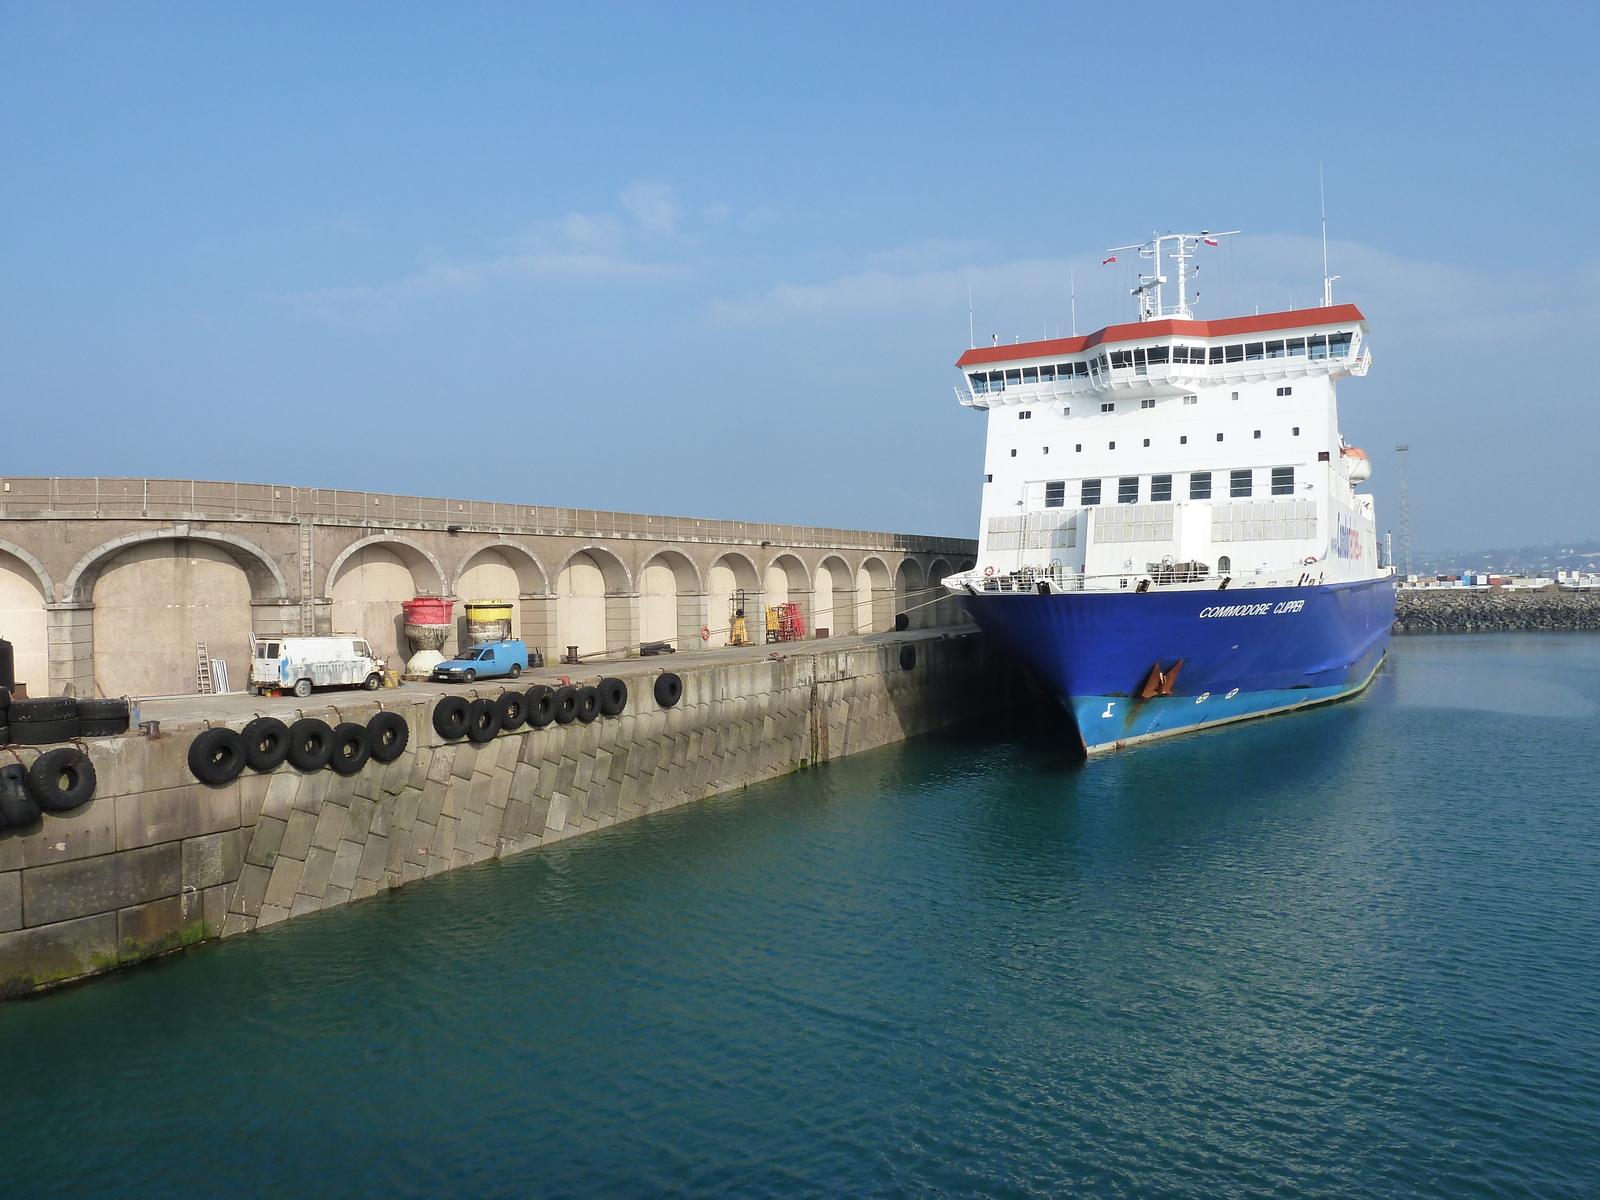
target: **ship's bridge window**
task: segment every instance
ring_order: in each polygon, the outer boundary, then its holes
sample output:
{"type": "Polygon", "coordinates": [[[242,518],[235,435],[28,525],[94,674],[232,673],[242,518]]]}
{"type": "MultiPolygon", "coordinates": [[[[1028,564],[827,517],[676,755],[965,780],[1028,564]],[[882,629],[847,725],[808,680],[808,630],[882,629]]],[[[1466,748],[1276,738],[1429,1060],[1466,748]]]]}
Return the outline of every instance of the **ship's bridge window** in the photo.
{"type": "Polygon", "coordinates": [[[1245,361],[1251,361],[1263,360],[1264,355],[1264,343],[1245,343],[1245,361]]]}
{"type": "Polygon", "coordinates": [[[1118,484],[1118,504],[1137,504],[1139,496],[1139,477],[1120,477],[1118,484]]]}
{"type": "Polygon", "coordinates": [[[1293,338],[1286,341],[1286,355],[1290,357],[1296,357],[1305,356],[1306,350],[1306,338],[1293,338]]]}
{"type": "Polygon", "coordinates": [[[1230,471],[1230,498],[1248,498],[1252,496],[1253,473],[1251,469],[1239,469],[1230,471]]]}
{"type": "Polygon", "coordinates": [[[1152,346],[1147,349],[1147,361],[1152,365],[1162,365],[1168,362],[1170,347],[1166,346],[1152,346]]]}
{"type": "Polygon", "coordinates": [[[1285,356],[1285,343],[1282,339],[1281,340],[1269,341],[1265,343],[1265,357],[1269,359],[1281,358],[1285,356]]]}
{"type": "Polygon", "coordinates": [[[1211,498],[1212,492],[1212,472],[1192,472],[1189,477],[1189,494],[1191,500],[1207,500],[1211,498]]]}
{"type": "Polygon", "coordinates": [[[1038,368],[1039,379],[1043,382],[1053,382],[1055,375],[1055,369],[1053,365],[1045,365],[1038,368]]]}
{"type": "Polygon", "coordinates": [[[1294,491],[1294,467],[1273,467],[1271,473],[1271,491],[1273,495],[1291,495],[1294,491]]]}
{"type": "Polygon", "coordinates": [[[988,377],[989,381],[990,391],[997,392],[1004,390],[1005,373],[1000,370],[995,370],[990,372],[988,377]]]}
{"type": "Polygon", "coordinates": [[[1101,502],[1101,479],[1086,479],[1081,482],[1080,491],[1080,505],[1085,506],[1098,506],[1101,502]]]}
{"type": "Polygon", "coordinates": [[[1306,339],[1310,359],[1322,359],[1327,357],[1327,338],[1323,335],[1317,335],[1306,339]]]}
{"type": "Polygon", "coordinates": [[[1340,358],[1348,356],[1353,336],[1351,332],[1342,332],[1328,335],[1328,341],[1330,357],[1340,358]]]}
{"type": "Polygon", "coordinates": [[[1021,373],[1022,382],[1025,384],[1037,383],[1039,380],[1039,371],[1037,367],[1024,367],[1021,373]]]}
{"type": "Polygon", "coordinates": [[[1089,363],[1082,361],[1078,361],[1075,365],[1076,370],[1075,372],[1078,377],[1089,377],[1089,363]]]}
{"type": "Polygon", "coordinates": [[[973,373],[968,376],[972,391],[976,394],[981,394],[986,393],[988,389],[987,376],[983,373],[973,373]]]}
{"type": "Polygon", "coordinates": [[[1133,355],[1131,351],[1112,351],[1110,356],[1112,369],[1123,369],[1133,365],[1133,355]]]}
{"type": "Polygon", "coordinates": [[[1218,364],[1224,361],[1225,347],[1211,347],[1209,351],[1209,360],[1211,364],[1218,364]]]}
{"type": "Polygon", "coordinates": [[[1189,346],[1185,345],[1177,345],[1172,348],[1171,356],[1173,363],[1188,363],[1189,346]]]}
{"type": "Polygon", "coordinates": [[[1065,481],[1052,481],[1045,484],[1045,507],[1064,507],[1065,481]]]}
{"type": "Polygon", "coordinates": [[[1020,386],[1021,380],[1021,373],[1020,369],[1007,369],[1004,373],[1004,378],[1007,385],[1014,386],[1020,386]]]}
{"type": "Polygon", "coordinates": [[[1167,474],[1152,475],[1151,482],[1150,499],[1152,503],[1170,501],[1172,497],[1172,474],[1167,474]]]}
{"type": "Polygon", "coordinates": [[[1236,344],[1225,347],[1226,362],[1231,363],[1243,361],[1245,349],[1243,344],[1236,344]]]}
{"type": "Polygon", "coordinates": [[[1133,351],[1133,360],[1136,373],[1142,375],[1147,373],[1147,352],[1145,347],[1136,347],[1133,351]]]}

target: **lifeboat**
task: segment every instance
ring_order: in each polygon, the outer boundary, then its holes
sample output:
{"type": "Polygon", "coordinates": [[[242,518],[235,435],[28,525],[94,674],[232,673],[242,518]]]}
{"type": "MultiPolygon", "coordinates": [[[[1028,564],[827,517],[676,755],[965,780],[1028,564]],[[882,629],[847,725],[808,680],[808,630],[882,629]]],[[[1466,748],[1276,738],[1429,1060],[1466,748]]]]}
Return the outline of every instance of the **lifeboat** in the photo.
{"type": "Polygon", "coordinates": [[[1343,447],[1340,454],[1344,460],[1348,477],[1353,484],[1358,484],[1368,479],[1372,472],[1372,465],[1364,450],[1354,447],[1343,447]]]}

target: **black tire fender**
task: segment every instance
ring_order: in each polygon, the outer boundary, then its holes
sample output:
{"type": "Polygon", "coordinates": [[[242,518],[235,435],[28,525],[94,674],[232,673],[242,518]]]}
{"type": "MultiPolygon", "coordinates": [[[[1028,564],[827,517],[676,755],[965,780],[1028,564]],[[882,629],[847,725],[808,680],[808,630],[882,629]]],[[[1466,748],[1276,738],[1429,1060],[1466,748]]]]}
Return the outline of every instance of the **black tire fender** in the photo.
{"type": "Polygon", "coordinates": [[[908,671],[915,668],[917,660],[916,646],[909,644],[903,644],[899,651],[899,664],[901,668],[908,671]]]}
{"type": "Polygon", "coordinates": [[[334,752],[333,731],[326,722],[316,718],[302,718],[289,726],[289,745],[287,757],[292,766],[303,772],[317,771],[327,766],[334,752]]]}
{"type": "Polygon", "coordinates": [[[903,612],[896,614],[894,621],[894,631],[899,632],[906,631],[909,627],[909,615],[903,612]]]}
{"type": "Polygon", "coordinates": [[[607,677],[602,679],[598,685],[600,712],[602,716],[613,717],[623,714],[628,698],[628,688],[624,681],[615,677],[607,677]]]}
{"type": "Polygon", "coordinates": [[[21,828],[39,821],[41,811],[37,802],[28,792],[26,785],[27,770],[22,765],[12,763],[0,768],[0,827],[21,828]]]}
{"type": "MultiPolygon", "coordinates": [[[[203,731],[191,742],[187,758],[190,772],[203,783],[214,786],[230,784],[244,770],[247,760],[246,743],[239,733],[226,727],[216,727],[203,731]]],[[[38,760],[43,761],[53,751],[38,760]]]]}
{"type": "Polygon", "coordinates": [[[383,711],[375,715],[367,724],[367,730],[371,754],[376,761],[387,764],[396,760],[404,753],[409,741],[409,725],[397,712],[383,711]]]}
{"type": "Polygon", "coordinates": [[[289,727],[281,720],[268,716],[262,716],[253,719],[244,726],[240,736],[244,739],[247,764],[252,770],[263,773],[272,771],[284,762],[288,754],[290,744],[289,727]]]}
{"type": "Polygon", "coordinates": [[[366,725],[345,721],[332,729],[332,744],[333,750],[329,765],[340,775],[353,775],[363,767],[371,756],[371,745],[366,725]]]}
{"type": "Polygon", "coordinates": [[[553,718],[557,724],[566,725],[571,723],[577,715],[577,701],[578,689],[570,685],[566,685],[556,690],[552,698],[553,718]]]}
{"type": "Polygon", "coordinates": [[[529,688],[525,694],[525,720],[528,727],[538,729],[546,727],[555,717],[555,690],[547,685],[540,684],[529,688]]]}
{"type": "Polygon", "coordinates": [[[60,747],[40,755],[29,769],[26,777],[28,792],[42,810],[56,813],[67,812],[82,806],[92,799],[97,783],[96,771],[88,755],[76,747],[60,747]]]}
{"type": "Polygon", "coordinates": [[[472,701],[469,707],[467,730],[467,736],[470,741],[481,744],[491,741],[500,730],[499,715],[496,703],[483,697],[472,701]]]}
{"type": "Polygon", "coordinates": [[[78,699],[70,697],[37,697],[11,700],[8,724],[47,723],[77,719],[80,715],[78,699]]]}
{"type": "Polygon", "coordinates": [[[500,729],[507,732],[513,732],[523,727],[527,719],[527,704],[526,697],[522,692],[508,691],[501,694],[494,702],[498,716],[500,729]]]}
{"type": "Polygon", "coordinates": [[[671,709],[681,700],[683,692],[683,684],[680,676],[672,672],[663,672],[654,680],[653,693],[657,704],[664,709],[671,709]]]}
{"type": "Polygon", "coordinates": [[[439,736],[448,740],[456,740],[467,735],[469,704],[462,696],[448,695],[439,700],[434,709],[432,720],[433,728],[439,736]]]}
{"type": "Polygon", "coordinates": [[[82,735],[82,722],[76,718],[44,722],[18,722],[9,726],[11,739],[14,743],[24,745],[43,745],[69,741],[82,735]]]}
{"type": "Polygon", "coordinates": [[[581,723],[586,725],[592,723],[600,714],[600,693],[598,688],[593,686],[585,686],[577,689],[576,700],[576,719],[581,723]]]}
{"type": "Polygon", "coordinates": [[[130,707],[127,699],[83,699],[78,701],[79,715],[83,736],[114,736],[127,731],[130,720],[130,707]]]}

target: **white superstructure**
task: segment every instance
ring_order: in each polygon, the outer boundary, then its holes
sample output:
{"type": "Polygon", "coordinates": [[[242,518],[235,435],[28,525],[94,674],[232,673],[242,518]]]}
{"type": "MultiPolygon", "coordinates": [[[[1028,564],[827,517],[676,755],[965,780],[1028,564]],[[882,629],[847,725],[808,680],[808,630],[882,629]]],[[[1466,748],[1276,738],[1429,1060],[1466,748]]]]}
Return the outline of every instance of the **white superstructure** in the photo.
{"type": "Polygon", "coordinates": [[[1336,380],[1366,373],[1370,360],[1364,317],[1353,304],[1212,321],[1192,320],[1180,278],[1177,305],[1162,306],[1160,267],[1138,287],[1142,320],[1080,337],[972,349],[961,357],[960,402],[989,413],[980,549],[977,569],[952,585],[1028,585],[1042,577],[1068,588],[1210,586],[1227,577],[1234,588],[1370,578],[1382,574],[1371,497],[1354,491],[1372,469],[1364,453],[1345,445],[1338,427],[1336,380]]]}

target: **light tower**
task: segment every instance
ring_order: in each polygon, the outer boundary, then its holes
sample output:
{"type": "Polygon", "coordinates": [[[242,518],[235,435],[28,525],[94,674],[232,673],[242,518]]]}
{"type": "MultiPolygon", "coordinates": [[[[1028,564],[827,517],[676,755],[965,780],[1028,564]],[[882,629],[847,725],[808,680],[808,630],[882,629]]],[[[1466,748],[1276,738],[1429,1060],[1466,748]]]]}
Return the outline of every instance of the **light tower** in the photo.
{"type": "Polygon", "coordinates": [[[1396,445],[1396,451],[1400,456],[1400,485],[1399,520],[1402,548],[1405,558],[1407,579],[1414,573],[1411,524],[1409,508],[1407,462],[1409,444],[1396,445]]]}

